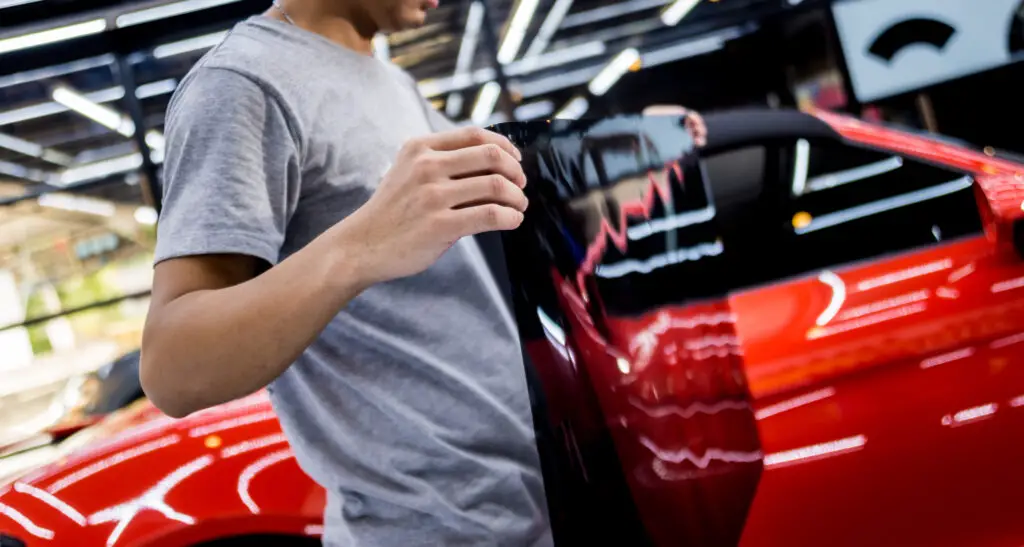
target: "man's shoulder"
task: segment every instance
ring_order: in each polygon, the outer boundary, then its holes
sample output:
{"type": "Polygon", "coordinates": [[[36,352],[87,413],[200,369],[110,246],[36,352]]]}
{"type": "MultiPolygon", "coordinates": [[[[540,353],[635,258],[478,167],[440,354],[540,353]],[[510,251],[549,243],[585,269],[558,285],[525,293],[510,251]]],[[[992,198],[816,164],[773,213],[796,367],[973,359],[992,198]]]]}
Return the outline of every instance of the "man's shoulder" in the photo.
{"type": "Polygon", "coordinates": [[[297,47],[282,36],[277,36],[257,26],[257,22],[247,20],[236,25],[222,42],[206,54],[191,70],[187,78],[206,77],[206,73],[234,73],[244,77],[261,87],[279,89],[296,80],[296,74],[303,70],[303,65],[310,56],[302,54],[297,47]]]}

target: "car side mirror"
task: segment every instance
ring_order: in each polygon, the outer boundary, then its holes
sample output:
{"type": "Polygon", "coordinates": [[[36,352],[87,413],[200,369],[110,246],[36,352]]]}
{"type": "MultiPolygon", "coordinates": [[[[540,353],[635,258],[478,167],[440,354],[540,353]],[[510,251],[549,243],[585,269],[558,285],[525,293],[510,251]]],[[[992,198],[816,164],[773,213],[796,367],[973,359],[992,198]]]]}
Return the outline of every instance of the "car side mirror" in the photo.
{"type": "Polygon", "coordinates": [[[977,178],[975,187],[981,210],[985,231],[988,238],[1000,247],[1012,248],[1024,259],[1024,178],[1019,175],[994,175],[977,178]]]}

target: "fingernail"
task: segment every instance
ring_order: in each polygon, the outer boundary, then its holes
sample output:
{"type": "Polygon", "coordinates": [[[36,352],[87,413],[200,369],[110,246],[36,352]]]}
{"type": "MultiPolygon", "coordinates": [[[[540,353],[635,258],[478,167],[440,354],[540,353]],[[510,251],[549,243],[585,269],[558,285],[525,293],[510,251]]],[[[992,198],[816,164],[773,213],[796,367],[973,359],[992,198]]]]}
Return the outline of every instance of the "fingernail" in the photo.
{"type": "Polygon", "coordinates": [[[523,159],[522,153],[519,149],[519,148],[514,146],[513,149],[515,150],[516,154],[517,161],[522,161],[523,159]]]}

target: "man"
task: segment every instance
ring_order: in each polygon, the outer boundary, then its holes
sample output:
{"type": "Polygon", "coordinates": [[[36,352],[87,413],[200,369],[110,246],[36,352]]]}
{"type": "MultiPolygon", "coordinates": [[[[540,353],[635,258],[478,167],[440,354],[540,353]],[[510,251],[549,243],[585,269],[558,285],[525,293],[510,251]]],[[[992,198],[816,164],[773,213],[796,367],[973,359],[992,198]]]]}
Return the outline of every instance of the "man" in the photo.
{"type": "Polygon", "coordinates": [[[513,321],[471,235],[518,227],[527,206],[519,152],[505,139],[479,129],[455,129],[429,108],[408,75],[372,57],[371,38],[378,32],[419,27],[437,0],[283,0],[280,5],[235,27],[223,43],[205,56],[183,81],[168,109],[163,212],[159,226],[153,296],[143,340],[141,379],[148,396],[167,414],[179,417],[268,387],[273,404],[302,468],[328,491],[324,538],[326,546],[547,545],[552,544],[525,377],[513,321]]]}

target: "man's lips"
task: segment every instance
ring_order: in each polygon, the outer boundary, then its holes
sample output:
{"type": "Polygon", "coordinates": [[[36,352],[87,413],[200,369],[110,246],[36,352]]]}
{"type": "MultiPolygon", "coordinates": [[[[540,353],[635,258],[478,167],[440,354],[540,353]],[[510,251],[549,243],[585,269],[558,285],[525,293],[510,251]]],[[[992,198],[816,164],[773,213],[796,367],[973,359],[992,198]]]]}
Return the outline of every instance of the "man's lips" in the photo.
{"type": "Polygon", "coordinates": [[[441,0],[424,0],[423,5],[428,9],[436,9],[439,7],[440,1],[441,0]]]}

